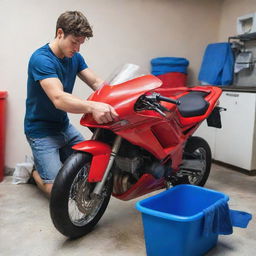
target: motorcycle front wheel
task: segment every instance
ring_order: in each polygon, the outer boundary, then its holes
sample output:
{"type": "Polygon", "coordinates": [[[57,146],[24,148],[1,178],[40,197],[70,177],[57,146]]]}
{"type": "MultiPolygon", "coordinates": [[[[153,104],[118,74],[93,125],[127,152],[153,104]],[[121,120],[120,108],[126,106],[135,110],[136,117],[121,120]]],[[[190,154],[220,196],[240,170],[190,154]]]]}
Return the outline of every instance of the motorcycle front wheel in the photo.
{"type": "Polygon", "coordinates": [[[54,182],[51,194],[50,203],[50,214],[54,225],[60,233],[70,238],[75,238],[80,237],[90,232],[92,229],[98,222],[104,213],[109,202],[113,186],[113,180],[111,174],[108,178],[103,189],[101,196],[92,196],[92,192],[96,184],[96,183],[88,183],[88,173],[91,161],[91,157],[89,154],[81,152],[76,152],[67,159],[58,174],[54,182]]]}

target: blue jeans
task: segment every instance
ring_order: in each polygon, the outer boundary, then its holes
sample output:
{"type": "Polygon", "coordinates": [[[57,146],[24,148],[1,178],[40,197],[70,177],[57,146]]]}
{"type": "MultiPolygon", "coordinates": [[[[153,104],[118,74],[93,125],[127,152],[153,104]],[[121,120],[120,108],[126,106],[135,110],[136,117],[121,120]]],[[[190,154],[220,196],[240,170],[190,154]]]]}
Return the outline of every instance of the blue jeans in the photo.
{"type": "Polygon", "coordinates": [[[33,138],[26,136],[32,150],[35,166],[41,177],[44,182],[49,184],[53,183],[55,178],[63,164],[66,159],[74,152],[71,147],[79,142],[84,141],[84,137],[75,129],[73,125],[69,124],[68,128],[66,130],[55,136],[49,136],[41,138],[33,138]]]}

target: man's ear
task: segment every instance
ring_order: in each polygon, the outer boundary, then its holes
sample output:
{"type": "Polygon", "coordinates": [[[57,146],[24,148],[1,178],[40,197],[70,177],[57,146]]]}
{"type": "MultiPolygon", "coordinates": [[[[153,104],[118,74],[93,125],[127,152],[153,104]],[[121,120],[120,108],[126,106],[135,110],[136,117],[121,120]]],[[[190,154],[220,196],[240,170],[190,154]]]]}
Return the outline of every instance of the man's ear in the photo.
{"type": "Polygon", "coordinates": [[[59,39],[62,39],[60,38],[64,37],[64,31],[60,28],[57,29],[56,37],[59,39]]]}

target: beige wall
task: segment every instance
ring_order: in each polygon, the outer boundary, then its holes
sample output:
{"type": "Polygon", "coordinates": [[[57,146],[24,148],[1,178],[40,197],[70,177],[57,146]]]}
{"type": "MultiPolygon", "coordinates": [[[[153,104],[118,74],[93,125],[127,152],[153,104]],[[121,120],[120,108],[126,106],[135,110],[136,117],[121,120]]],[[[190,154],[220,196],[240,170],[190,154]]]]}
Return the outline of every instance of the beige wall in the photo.
{"type": "Polygon", "coordinates": [[[233,36],[237,34],[236,26],[237,18],[238,17],[242,16],[247,14],[256,12],[256,0],[224,0],[221,13],[221,19],[219,31],[219,41],[227,41],[229,36],[233,36]]]}
{"type": "MultiPolygon", "coordinates": [[[[205,46],[209,43],[217,40],[221,12],[222,0],[119,0],[96,0],[92,1],[86,0],[75,1],[67,0],[46,0],[42,1],[30,0],[0,0],[1,17],[0,15],[1,34],[0,60],[1,66],[1,79],[0,90],[7,90],[9,94],[8,100],[6,162],[6,167],[14,167],[16,163],[24,161],[24,156],[31,154],[23,133],[23,121],[25,109],[27,66],[28,60],[33,51],[53,38],[56,19],[61,12],[68,10],[80,10],[84,12],[93,26],[95,36],[81,48],[81,52],[88,63],[104,80],[111,71],[121,64],[129,62],[138,64],[149,70],[149,62],[151,58],[161,56],[168,56],[185,57],[190,60],[189,77],[190,85],[195,83],[202,56],[205,46]]],[[[74,93],[86,99],[90,92],[86,86],[82,86],[78,81],[74,93]]],[[[88,136],[87,128],[79,126],[80,115],[71,115],[72,122],[84,133],[88,136]]]]}

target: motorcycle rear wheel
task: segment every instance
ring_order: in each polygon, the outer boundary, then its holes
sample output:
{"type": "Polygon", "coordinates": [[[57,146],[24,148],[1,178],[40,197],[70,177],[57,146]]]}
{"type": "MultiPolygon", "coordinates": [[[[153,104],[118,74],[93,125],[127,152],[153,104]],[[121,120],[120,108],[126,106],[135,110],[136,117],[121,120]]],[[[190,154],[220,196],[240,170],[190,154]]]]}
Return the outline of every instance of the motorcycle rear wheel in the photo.
{"type": "Polygon", "coordinates": [[[187,154],[195,156],[196,158],[197,159],[201,161],[203,166],[203,171],[197,176],[188,176],[178,177],[177,181],[172,185],[184,184],[188,184],[200,186],[204,186],[209,176],[211,167],[212,158],[211,154],[211,150],[208,144],[205,140],[200,137],[193,136],[188,139],[184,151],[184,156],[187,154]]]}
{"type": "Polygon", "coordinates": [[[67,159],[56,177],[52,190],[50,201],[50,214],[54,225],[60,233],[70,238],[77,238],[89,233],[98,222],[104,213],[109,202],[113,187],[113,180],[111,174],[106,182],[101,197],[91,197],[91,193],[97,183],[90,183],[87,181],[88,177],[88,172],[91,160],[91,155],[81,152],[76,152],[67,159]]]}

